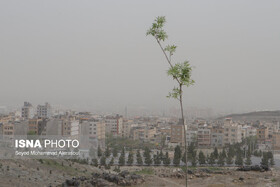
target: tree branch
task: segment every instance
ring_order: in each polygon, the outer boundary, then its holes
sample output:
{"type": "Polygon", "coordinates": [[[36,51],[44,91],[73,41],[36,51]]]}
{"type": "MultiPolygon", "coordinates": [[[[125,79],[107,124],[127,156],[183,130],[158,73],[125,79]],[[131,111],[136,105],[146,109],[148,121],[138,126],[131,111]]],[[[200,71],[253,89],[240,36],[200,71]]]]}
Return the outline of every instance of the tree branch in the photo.
{"type": "MultiPolygon", "coordinates": [[[[168,63],[169,63],[170,67],[173,68],[173,66],[171,62],[171,57],[170,55],[170,60],[168,57],[160,42],[156,37],[156,40],[160,47],[166,58],[168,63]]],[[[181,83],[177,77],[175,77],[175,78],[179,85],[181,85],[181,83]]]]}

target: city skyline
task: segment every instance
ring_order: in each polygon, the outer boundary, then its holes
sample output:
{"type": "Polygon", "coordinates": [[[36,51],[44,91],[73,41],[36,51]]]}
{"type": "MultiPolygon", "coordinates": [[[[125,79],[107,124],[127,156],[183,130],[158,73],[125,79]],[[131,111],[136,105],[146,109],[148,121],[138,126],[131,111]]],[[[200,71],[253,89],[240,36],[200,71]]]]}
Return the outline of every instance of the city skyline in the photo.
{"type": "Polygon", "coordinates": [[[0,11],[2,27],[0,38],[0,56],[1,72],[0,79],[1,89],[0,106],[20,105],[24,100],[33,103],[43,103],[47,101],[52,104],[62,105],[71,108],[75,106],[83,110],[93,110],[123,112],[126,106],[131,110],[142,109],[158,113],[167,112],[169,108],[177,106],[176,101],[166,99],[166,95],[174,86],[172,80],[166,76],[167,67],[159,50],[152,39],[145,37],[145,31],[150,25],[151,20],[160,15],[166,16],[167,21],[166,28],[171,37],[170,41],[179,46],[177,54],[174,58],[178,61],[188,59],[194,67],[193,75],[196,83],[192,88],[185,89],[184,95],[186,99],[184,107],[210,108],[220,113],[236,113],[260,110],[279,110],[280,90],[278,82],[280,78],[278,49],[280,28],[277,22],[280,15],[278,0],[267,3],[261,1],[247,2],[240,1],[230,2],[217,1],[213,2],[181,2],[176,4],[166,1],[160,1],[160,6],[154,9],[157,3],[148,1],[134,2],[127,1],[113,2],[89,2],[85,3],[72,1],[62,2],[50,2],[18,1],[17,3],[9,2],[1,2],[0,11]]]}

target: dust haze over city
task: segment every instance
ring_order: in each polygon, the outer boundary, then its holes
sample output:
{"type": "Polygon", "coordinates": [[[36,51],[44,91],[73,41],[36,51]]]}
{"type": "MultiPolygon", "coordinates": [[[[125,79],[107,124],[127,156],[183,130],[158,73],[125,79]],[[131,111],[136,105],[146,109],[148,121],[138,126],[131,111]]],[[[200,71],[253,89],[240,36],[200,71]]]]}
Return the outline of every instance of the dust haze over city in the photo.
{"type": "Polygon", "coordinates": [[[179,108],[176,100],[165,98],[168,93],[174,86],[174,82],[166,73],[168,67],[162,54],[153,38],[144,36],[154,18],[158,16],[166,16],[167,21],[166,28],[169,37],[165,44],[174,44],[179,46],[173,61],[181,62],[187,59],[194,68],[193,73],[193,78],[196,82],[194,86],[184,89],[184,108],[211,109],[217,114],[239,113],[260,110],[279,110],[280,97],[279,74],[280,65],[279,60],[280,27],[279,22],[280,12],[280,1],[243,1],[239,0],[231,1],[125,1],[0,1],[0,21],[1,25],[0,44],[0,83],[1,87],[0,100],[0,106],[19,107],[25,100],[35,104],[48,102],[55,106],[61,106],[82,111],[89,111],[107,113],[124,113],[126,106],[129,114],[135,115],[152,114],[163,114],[167,115],[175,108],[179,108]]]}
{"type": "Polygon", "coordinates": [[[84,187],[124,186],[143,187],[193,187],[280,186],[280,57],[279,52],[280,36],[280,1],[242,0],[227,1],[221,0],[184,1],[150,0],[134,1],[124,0],[112,1],[80,0],[42,1],[28,0],[0,1],[0,186],[7,187],[15,186],[84,187]]]}

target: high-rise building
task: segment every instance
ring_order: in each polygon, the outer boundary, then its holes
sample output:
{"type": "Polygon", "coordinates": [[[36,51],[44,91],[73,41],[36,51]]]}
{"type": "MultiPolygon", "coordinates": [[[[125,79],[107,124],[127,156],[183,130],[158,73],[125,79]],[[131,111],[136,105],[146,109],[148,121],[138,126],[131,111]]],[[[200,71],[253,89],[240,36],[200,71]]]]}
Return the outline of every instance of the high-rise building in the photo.
{"type": "Polygon", "coordinates": [[[230,119],[226,119],[224,123],[224,144],[229,144],[240,143],[242,140],[242,126],[236,123],[232,122],[232,120],[230,119]]]}
{"type": "Polygon", "coordinates": [[[172,124],[171,127],[171,134],[170,143],[176,143],[182,145],[184,145],[184,128],[183,124],[182,126],[183,122],[181,118],[179,122],[177,123],[179,124],[172,124]]]}
{"type": "Polygon", "coordinates": [[[207,127],[200,127],[199,129],[198,127],[197,136],[197,145],[200,147],[210,147],[211,143],[211,129],[210,129],[207,127]]]}
{"type": "Polygon", "coordinates": [[[212,128],[211,131],[211,146],[214,147],[222,147],[224,144],[223,140],[224,136],[224,129],[222,128],[212,128]]]}
{"type": "Polygon", "coordinates": [[[14,136],[14,131],[15,127],[14,129],[14,124],[10,123],[4,123],[2,127],[3,129],[3,138],[6,139],[12,139],[14,136]]]}
{"type": "Polygon", "coordinates": [[[123,120],[122,116],[118,115],[114,116],[108,116],[105,118],[106,128],[106,133],[115,135],[120,136],[122,135],[123,124],[123,120]]]}
{"type": "Polygon", "coordinates": [[[265,143],[265,142],[268,138],[268,127],[264,126],[262,126],[258,128],[257,131],[257,139],[259,143],[265,143]]]}
{"type": "Polygon", "coordinates": [[[78,120],[67,118],[68,119],[63,119],[62,124],[62,135],[64,136],[68,136],[74,138],[79,136],[80,129],[80,125],[78,120]]]}
{"type": "Polygon", "coordinates": [[[91,119],[87,121],[83,121],[81,124],[81,135],[84,136],[88,136],[90,142],[93,141],[97,141],[98,143],[101,147],[105,147],[105,122],[101,120],[93,119],[91,119]]]}
{"type": "Polygon", "coordinates": [[[29,133],[33,133],[37,135],[42,135],[42,134],[46,127],[47,121],[45,119],[41,119],[33,118],[35,119],[30,119],[28,123],[28,131],[29,133]]]}
{"type": "Polygon", "coordinates": [[[24,102],[24,107],[23,105],[21,114],[22,118],[26,119],[30,119],[34,117],[34,109],[31,103],[27,102],[24,102]]]}
{"type": "Polygon", "coordinates": [[[187,130],[186,133],[187,145],[190,146],[192,142],[193,143],[196,143],[197,141],[197,131],[195,130],[187,130]]]}
{"type": "Polygon", "coordinates": [[[52,114],[51,107],[49,103],[45,103],[45,105],[38,105],[37,108],[37,116],[41,118],[50,118],[52,114]]]}

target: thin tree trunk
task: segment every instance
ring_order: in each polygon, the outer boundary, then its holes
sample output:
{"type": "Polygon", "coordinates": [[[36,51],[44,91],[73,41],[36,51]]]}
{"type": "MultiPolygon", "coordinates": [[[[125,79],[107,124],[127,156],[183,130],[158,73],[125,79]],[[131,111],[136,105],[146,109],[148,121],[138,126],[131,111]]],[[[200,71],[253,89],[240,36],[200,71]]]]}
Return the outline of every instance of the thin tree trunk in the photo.
{"type": "MultiPolygon", "coordinates": [[[[187,159],[188,161],[187,156],[187,149],[186,134],[184,118],[183,108],[182,99],[182,84],[176,76],[175,79],[178,82],[180,91],[180,97],[179,99],[181,111],[181,115],[183,123],[182,126],[183,124],[184,134],[184,146],[186,154],[186,158],[185,162],[186,170],[185,175],[186,173],[186,187],[187,187],[188,172],[187,159]]],[[[168,57],[166,53],[159,40],[156,37],[156,40],[160,47],[162,51],[163,52],[166,59],[171,68],[173,68],[173,66],[171,62],[171,54],[169,58],[168,57]]]]}
{"type": "Polygon", "coordinates": [[[188,165],[186,164],[188,164],[187,160],[188,162],[187,155],[187,148],[186,133],[185,125],[184,116],[183,110],[182,95],[182,85],[180,85],[180,99],[181,115],[182,120],[183,124],[182,122],[184,133],[184,146],[186,155],[185,159],[186,157],[185,163],[186,169],[185,173],[186,177],[185,176],[186,187],[188,186],[188,165]]]}

